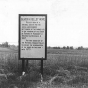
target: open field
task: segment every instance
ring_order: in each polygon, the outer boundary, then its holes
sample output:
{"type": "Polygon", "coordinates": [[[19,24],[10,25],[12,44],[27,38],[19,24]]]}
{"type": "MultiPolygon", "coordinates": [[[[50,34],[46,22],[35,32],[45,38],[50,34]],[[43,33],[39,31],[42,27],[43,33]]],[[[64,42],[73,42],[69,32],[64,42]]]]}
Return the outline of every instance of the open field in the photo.
{"type": "MultiPolygon", "coordinates": [[[[47,60],[44,60],[44,69],[43,82],[41,82],[40,65],[40,61],[33,60],[29,61],[29,67],[28,67],[26,75],[21,77],[21,73],[20,75],[21,69],[21,61],[18,61],[18,52],[15,50],[3,48],[0,48],[0,69],[4,69],[4,74],[6,75],[7,79],[5,77],[0,80],[0,88],[87,88],[88,86],[88,50],[77,50],[55,49],[48,49],[47,52],[47,60]]],[[[1,75],[0,78],[2,77],[1,75]]]]}

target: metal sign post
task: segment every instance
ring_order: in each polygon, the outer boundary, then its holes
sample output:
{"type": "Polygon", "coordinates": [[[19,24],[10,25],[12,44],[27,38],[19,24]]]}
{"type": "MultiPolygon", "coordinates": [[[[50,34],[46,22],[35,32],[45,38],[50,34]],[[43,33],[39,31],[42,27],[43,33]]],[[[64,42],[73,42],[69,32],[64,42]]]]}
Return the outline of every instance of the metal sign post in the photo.
{"type": "Polygon", "coordinates": [[[22,72],[26,71],[25,70],[25,60],[23,58],[22,63],[22,72]]]}
{"type": "Polygon", "coordinates": [[[41,74],[43,78],[43,60],[41,60],[41,74]]]}
{"type": "Polygon", "coordinates": [[[26,73],[28,69],[28,60],[26,60],[26,73]]]}

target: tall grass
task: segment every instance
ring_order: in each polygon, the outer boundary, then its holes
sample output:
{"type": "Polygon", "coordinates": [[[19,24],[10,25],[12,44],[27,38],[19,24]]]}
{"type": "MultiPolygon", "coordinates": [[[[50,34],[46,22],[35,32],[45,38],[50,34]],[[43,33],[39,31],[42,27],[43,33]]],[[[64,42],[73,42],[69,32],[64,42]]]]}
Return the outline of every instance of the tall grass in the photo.
{"type": "MultiPolygon", "coordinates": [[[[84,84],[82,85],[86,84],[87,86],[88,82],[88,57],[87,53],[88,51],[73,51],[69,52],[71,51],[55,50],[48,50],[47,59],[47,60],[42,61],[44,62],[43,66],[44,64],[43,70],[44,74],[43,75],[43,82],[47,82],[48,84],[52,79],[51,86],[54,85],[54,87],[51,88],[55,88],[55,84],[56,85],[59,84],[59,87],[56,87],[57,88],[67,88],[63,85],[67,85],[68,88],[70,88],[69,86],[71,86],[71,88],[73,88],[74,84],[75,86],[79,85],[84,84]],[[54,79],[52,78],[57,77],[54,79]],[[61,84],[63,86],[60,86],[61,84]]],[[[34,83],[36,84],[36,86],[39,86],[41,83],[40,82],[41,75],[40,72],[41,72],[40,69],[40,64],[41,64],[39,60],[29,60],[29,66],[27,70],[26,76],[21,80],[19,80],[19,78],[21,75],[22,69],[22,65],[21,60],[18,60],[18,53],[8,52],[0,52],[0,69],[4,69],[8,71],[8,72],[15,73],[14,77],[9,77],[7,82],[6,83],[2,83],[1,85],[6,84],[7,86],[11,86],[9,85],[13,84],[19,87],[20,88],[24,88],[25,85],[27,86],[25,88],[26,88],[34,83]],[[37,82],[40,83],[38,85],[37,82]]],[[[45,83],[44,85],[46,85],[45,83]]]]}

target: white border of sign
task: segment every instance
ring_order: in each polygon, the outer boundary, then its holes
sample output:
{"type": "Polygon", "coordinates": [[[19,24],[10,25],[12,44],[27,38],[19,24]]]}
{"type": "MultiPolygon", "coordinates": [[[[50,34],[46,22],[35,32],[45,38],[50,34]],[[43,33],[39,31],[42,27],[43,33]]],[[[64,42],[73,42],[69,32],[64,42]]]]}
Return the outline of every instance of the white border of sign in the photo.
{"type": "MultiPolygon", "coordinates": [[[[47,56],[47,14],[19,14],[19,59],[22,60],[46,60],[47,56]],[[45,18],[45,22],[44,23],[45,27],[44,30],[45,28],[43,37],[44,39],[43,38],[44,42],[44,46],[43,44],[44,48],[43,51],[44,49],[43,53],[43,57],[41,57],[41,55],[36,56],[34,55],[33,57],[33,55],[29,57],[29,55],[27,58],[26,54],[27,52],[28,51],[24,52],[25,53],[23,58],[21,54],[23,54],[21,53],[22,51],[22,47],[21,49],[22,43],[22,32],[21,34],[22,30],[22,26],[21,28],[22,24],[21,18],[22,18],[23,17],[27,17],[25,18],[29,17],[27,18],[33,17],[31,18],[35,17],[33,18],[37,17],[41,17],[40,18],[44,17],[45,18]]],[[[36,50],[32,49],[35,51],[32,51],[36,53],[36,50]]],[[[31,38],[31,37],[29,39],[33,40],[31,38]]],[[[39,52],[38,54],[40,54],[39,52]]],[[[40,27],[41,29],[41,26],[40,27]]],[[[30,55],[30,52],[29,53],[30,55]]]]}

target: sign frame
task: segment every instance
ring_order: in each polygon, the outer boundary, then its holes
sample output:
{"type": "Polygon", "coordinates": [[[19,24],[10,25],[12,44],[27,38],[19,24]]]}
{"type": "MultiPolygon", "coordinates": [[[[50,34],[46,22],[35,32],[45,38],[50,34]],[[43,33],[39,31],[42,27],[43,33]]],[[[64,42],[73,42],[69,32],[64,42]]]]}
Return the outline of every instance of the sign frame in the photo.
{"type": "Polygon", "coordinates": [[[18,33],[19,39],[17,40],[19,40],[18,53],[19,53],[18,56],[19,60],[46,60],[47,58],[47,14],[19,14],[19,25],[18,23],[19,28],[18,33]],[[21,16],[45,16],[45,57],[43,58],[21,58],[21,19],[20,21],[21,16]]]}

